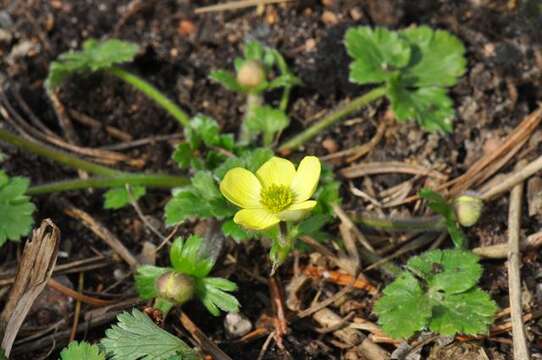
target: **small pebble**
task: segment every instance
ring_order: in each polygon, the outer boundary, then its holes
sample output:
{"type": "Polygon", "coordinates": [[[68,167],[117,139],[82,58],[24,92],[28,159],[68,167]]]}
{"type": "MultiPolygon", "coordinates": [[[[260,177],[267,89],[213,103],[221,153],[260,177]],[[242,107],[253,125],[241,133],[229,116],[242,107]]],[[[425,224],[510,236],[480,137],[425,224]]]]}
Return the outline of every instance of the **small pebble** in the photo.
{"type": "Polygon", "coordinates": [[[313,51],[316,47],[316,43],[315,39],[311,38],[310,38],[306,40],[304,47],[306,52],[308,52],[313,51]]]}
{"type": "Polygon", "coordinates": [[[245,335],[252,330],[252,324],[250,320],[245,316],[239,313],[228,313],[224,320],[224,325],[226,333],[229,338],[237,338],[241,337],[245,335]]]}
{"type": "Polygon", "coordinates": [[[335,140],[329,137],[327,137],[322,141],[322,145],[329,153],[333,153],[337,152],[338,148],[338,146],[335,140]]]}
{"type": "Polygon", "coordinates": [[[327,10],[322,13],[321,19],[324,23],[325,24],[329,26],[334,25],[338,23],[338,21],[337,16],[332,12],[327,10]]]}

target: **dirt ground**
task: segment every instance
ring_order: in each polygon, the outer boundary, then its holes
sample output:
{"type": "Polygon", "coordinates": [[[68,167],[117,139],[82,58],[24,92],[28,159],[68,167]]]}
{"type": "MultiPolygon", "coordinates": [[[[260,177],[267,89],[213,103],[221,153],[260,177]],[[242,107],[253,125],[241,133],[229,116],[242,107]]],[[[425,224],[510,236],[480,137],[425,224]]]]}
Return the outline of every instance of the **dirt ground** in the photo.
{"type": "MultiPolygon", "coordinates": [[[[408,1],[404,0],[302,0],[256,8],[195,14],[193,10],[212,3],[183,1],[0,0],[0,77],[8,98],[21,110],[20,97],[48,128],[62,135],[57,117],[42,87],[51,61],[64,51],[79,48],[84,39],[114,37],[139,43],[143,52],[127,67],[154,84],[190,114],[204,113],[217,120],[225,132],[237,132],[245,99],[208,80],[210,70],[231,68],[245,41],[255,39],[279,50],[304,84],[294,90],[289,112],[292,123],[280,139],[285,139],[309,125],[323,113],[367,90],[348,81],[349,58],[344,49],[343,34],[352,25],[384,26],[397,29],[420,23],[453,32],[466,44],[468,72],[451,91],[457,113],[452,135],[426,134],[415,124],[391,122],[377,146],[359,162],[395,161],[413,163],[437,170],[451,179],[465,173],[475,161],[506,137],[527,115],[537,109],[542,93],[542,4],[537,0],[408,1]]],[[[102,208],[102,190],[71,192],[32,198],[39,209],[34,219],[51,218],[63,232],[59,263],[69,263],[103,254],[111,261],[84,274],[86,294],[121,300],[136,296],[129,271],[93,233],[63,212],[67,201],[91,214],[122,240],[134,255],[141,253],[144,242],[160,243],[131,208],[111,212],[102,208]]],[[[118,80],[102,74],[76,78],[63,86],[59,97],[66,109],[91,116],[103,125],[91,127],[73,122],[80,144],[93,149],[121,143],[104,128],[115,127],[135,140],[155,136],[182,133],[178,124],[143,95],[118,80]]],[[[267,276],[266,249],[256,242],[238,245],[230,241],[216,272],[238,282],[242,312],[256,327],[272,314],[267,276]]],[[[46,290],[19,335],[19,339],[36,336],[15,346],[15,359],[57,358],[59,349],[67,343],[69,333],[52,341],[47,336],[71,329],[75,302],[52,290],[46,290]]],[[[310,317],[291,323],[282,349],[272,342],[262,359],[362,359],[346,345],[320,329],[310,317]]],[[[328,130],[304,146],[300,153],[324,156],[368,142],[388,115],[386,101],[380,101],[328,130]]],[[[422,347],[421,358],[460,359],[512,359],[511,331],[438,349],[433,341],[422,347]]],[[[233,359],[257,359],[268,335],[241,341],[226,338],[222,318],[213,318],[195,301],[184,309],[205,334],[233,359]]],[[[0,165],[9,174],[27,176],[36,184],[76,177],[76,172],[17,149],[1,145],[8,159],[0,165]]],[[[506,242],[508,196],[503,196],[487,204],[482,221],[468,231],[472,248],[506,242]]],[[[385,174],[342,181],[343,209],[359,213],[371,210],[369,201],[356,195],[351,188],[372,189],[376,195],[413,178],[408,174],[385,174]]],[[[144,159],[144,170],[181,173],[170,158],[176,140],[158,141],[121,151],[131,159],[144,159]]],[[[524,253],[522,272],[526,300],[533,311],[542,304],[542,260],[538,251],[524,253]]],[[[507,269],[503,260],[483,261],[485,271],[481,285],[505,309],[508,305],[507,269]]],[[[343,317],[354,311],[358,316],[377,322],[371,311],[373,299],[362,290],[354,290],[332,308],[343,317]]],[[[139,202],[144,215],[164,233],[163,207],[169,196],[168,191],[152,191],[139,202]]],[[[14,272],[21,244],[8,243],[0,254],[0,276],[14,272]]],[[[527,325],[533,358],[542,358],[542,325],[535,316],[527,325]]],[[[320,290],[323,296],[333,294],[343,287],[321,280],[313,282],[301,298],[310,300],[320,290]]],[[[382,209],[380,215],[409,216],[419,214],[419,205],[410,203],[382,209]]],[[[542,154],[542,131],[537,130],[521,155],[528,160],[542,154]]],[[[542,214],[530,217],[525,209],[522,221],[522,233],[528,235],[540,231],[542,214]]],[[[75,339],[98,340],[102,336],[108,323],[80,332],[75,339]]],[[[283,286],[289,285],[294,267],[293,258],[284,265],[279,275],[283,286]]],[[[365,275],[381,288],[391,279],[372,269],[365,275]]],[[[174,334],[187,335],[174,316],[165,323],[174,334]]],[[[188,222],[181,227],[181,235],[206,227],[205,223],[188,222]]],[[[62,275],[60,281],[77,289],[78,272],[62,275]]],[[[417,248],[393,260],[399,265],[426,248],[417,248]]],[[[428,181],[423,177],[412,180],[411,195],[428,181]]],[[[329,162],[337,171],[351,164],[337,160],[329,162]]],[[[295,259],[303,264],[316,254],[302,253],[295,259]]],[[[501,171],[510,171],[518,160],[516,156],[501,171]]],[[[381,342],[383,349],[393,352],[395,345],[381,342]]],[[[327,230],[339,236],[338,222],[327,230]]],[[[167,261],[165,252],[158,258],[158,265],[167,261]]],[[[268,101],[279,101],[279,94],[271,94],[268,101]]],[[[82,305],[82,316],[94,307],[82,305]]],[[[0,296],[4,302],[7,288],[3,285],[0,296]]],[[[125,170],[141,170],[122,165],[125,170]]]]}

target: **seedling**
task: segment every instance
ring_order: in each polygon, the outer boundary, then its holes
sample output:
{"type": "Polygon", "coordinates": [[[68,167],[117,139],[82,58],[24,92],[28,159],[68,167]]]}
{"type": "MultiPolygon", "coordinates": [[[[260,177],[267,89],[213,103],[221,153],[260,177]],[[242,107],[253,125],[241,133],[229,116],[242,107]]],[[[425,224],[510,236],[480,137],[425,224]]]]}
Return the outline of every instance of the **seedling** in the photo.
{"type": "Polygon", "coordinates": [[[170,100],[156,88],[141,78],[117,66],[117,65],[128,62],[133,61],[139,50],[139,46],[136,44],[116,39],[112,39],[101,41],[93,39],[88,39],[83,43],[83,47],[81,51],[71,51],[61,54],[50,66],[48,77],[45,82],[45,87],[49,93],[56,89],[72,75],[89,73],[102,71],[121,79],[141,91],[175,118],[180,124],[184,126],[188,123],[189,117],[180,107],[170,100]]]}
{"type": "Polygon", "coordinates": [[[106,337],[102,339],[99,346],[83,342],[73,342],[60,353],[60,360],[105,360],[107,355],[107,359],[118,360],[137,359],[160,360],[196,360],[202,358],[184,342],[175,336],[157,326],[148,316],[135,308],[132,312],[124,312],[117,316],[118,324],[114,325],[106,331],[106,337]]]}
{"type": "Polygon", "coordinates": [[[208,256],[202,238],[194,235],[187,239],[177,238],[172,245],[169,254],[171,267],[159,267],[146,265],[139,268],[135,277],[137,290],[141,299],[155,299],[155,307],[163,312],[164,318],[174,305],[181,305],[193,298],[194,296],[198,298],[212,315],[216,316],[220,315],[220,310],[230,312],[237,312],[239,307],[237,299],[229,293],[237,289],[236,284],[226,279],[208,276],[214,265],[214,260],[208,256]]]}
{"type": "Polygon", "coordinates": [[[488,294],[476,286],[482,273],[482,269],[477,256],[467,251],[457,249],[455,250],[434,250],[412,258],[407,262],[406,269],[390,284],[384,289],[382,298],[375,304],[374,311],[379,316],[379,323],[387,334],[394,338],[407,338],[419,331],[428,329],[441,335],[450,336],[458,333],[470,335],[475,335],[487,333],[488,327],[493,321],[497,308],[495,303],[488,294]]]}
{"type": "Polygon", "coordinates": [[[397,121],[416,120],[424,130],[451,132],[454,114],[453,103],[447,94],[448,88],[456,84],[465,71],[466,63],[464,47],[459,39],[444,30],[433,30],[426,26],[412,27],[399,31],[392,31],[382,28],[359,27],[350,29],[346,32],[345,41],[346,48],[353,61],[350,66],[350,81],[362,85],[374,84],[380,85],[343,106],[280,146],[279,150],[286,152],[296,148],[339,120],[384,96],[388,99],[397,121]]]}
{"type": "Polygon", "coordinates": [[[246,110],[240,133],[240,144],[246,144],[252,141],[257,135],[262,134],[264,146],[270,146],[273,142],[276,135],[289,125],[289,119],[285,112],[287,108],[291,90],[294,86],[302,84],[300,80],[290,71],[283,57],[277,50],[263,46],[258,42],[252,41],[245,44],[243,58],[236,58],[234,62],[236,74],[223,70],[212,71],[210,78],[230,90],[241,93],[246,95],[246,110]],[[282,97],[278,108],[264,105],[264,99],[262,95],[265,91],[273,90],[283,88],[282,97]],[[276,68],[278,72],[274,78],[270,79],[276,68]]]}
{"type": "Polygon", "coordinates": [[[8,240],[13,241],[17,241],[23,236],[27,235],[32,228],[33,222],[32,215],[36,208],[34,204],[30,202],[30,199],[26,194],[29,184],[29,180],[22,177],[9,177],[4,171],[0,170],[0,247],[8,240]]]}

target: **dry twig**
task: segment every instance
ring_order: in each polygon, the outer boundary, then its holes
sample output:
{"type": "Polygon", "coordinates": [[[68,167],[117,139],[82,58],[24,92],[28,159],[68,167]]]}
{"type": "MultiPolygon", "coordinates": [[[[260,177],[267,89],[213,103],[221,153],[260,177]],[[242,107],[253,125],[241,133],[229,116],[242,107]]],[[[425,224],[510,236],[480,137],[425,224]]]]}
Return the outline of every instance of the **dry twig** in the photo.
{"type": "Polygon", "coordinates": [[[511,312],[514,359],[529,359],[529,355],[522,316],[521,286],[520,263],[520,248],[519,243],[521,220],[521,214],[523,191],[523,183],[520,183],[513,188],[510,198],[508,225],[509,253],[508,251],[508,275],[509,297],[511,312]]]}

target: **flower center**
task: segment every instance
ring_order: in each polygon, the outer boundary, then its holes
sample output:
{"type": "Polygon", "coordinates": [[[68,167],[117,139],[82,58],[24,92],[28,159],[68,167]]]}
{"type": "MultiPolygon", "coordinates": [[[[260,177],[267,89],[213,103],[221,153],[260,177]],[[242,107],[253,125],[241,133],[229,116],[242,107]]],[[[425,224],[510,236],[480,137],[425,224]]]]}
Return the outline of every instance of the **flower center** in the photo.
{"type": "Polygon", "coordinates": [[[289,187],[284,185],[276,185],[274,184],[269,186],[262,189],[260,195],[261,199],[261,203],[269,210],[274,213],[278,213],[288,207],[293,202],[294,198],[293,193],[289,187]]]}

